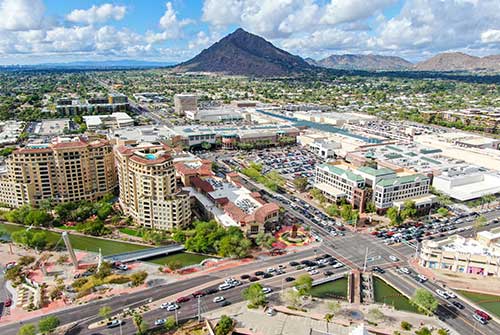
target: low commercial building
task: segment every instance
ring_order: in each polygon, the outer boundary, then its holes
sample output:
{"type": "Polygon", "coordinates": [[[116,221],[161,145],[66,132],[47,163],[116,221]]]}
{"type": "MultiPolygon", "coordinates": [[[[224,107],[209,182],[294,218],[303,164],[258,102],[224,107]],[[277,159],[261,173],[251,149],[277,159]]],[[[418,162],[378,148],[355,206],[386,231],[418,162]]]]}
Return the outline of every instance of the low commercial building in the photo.
{"type": "Polygon", "coordinates": [[[29,144],[22,148],[15,150],[7,160],[7,169],[0,179],[0,202],[13,207],[18,207],[25,205],[38,206],[43,200],[50,200],[61,203],[86,200],[94,201],[105,195],[114,191],[117,185],[117,180],[112,147],[108,141],[100,139],[94,140],[82,137],[66,138],[57,137],[48,143],[29,144]]]}
{"type": "Polygon", "coordinates": [[[171,230],[186,227],[191,223],[191,213],[189,193],[177,188],[175,170],[170,148],[163,144],[156,145],[146,143],[133,146],[116,146],[115,152],[118,171],[119,187],[120,192],[119,201],[124,212],[129,215],[140,225],[150,229],[171,230]]]}
{"type": "Polygon", "coordinates": [[[186,118],[195,121],[202,123],[217,123],[230,122],[243,121],[244,117],[243,113],[239,110],[235,109],[223,108],[215,108],[213,109],[191,110],[187,110],[184,112],[186,118]]]}
{"type": "Polygon", "coordinates": [[[239,143],[253,144],[274,145],[280,144],[280,139],[288,138],[295,142],[297,136],[300,132],[298,128],[288,125],[283,125],[274,124],[270,125],[256,125],[234,126],[180,126],[171,128],[177,137],[177,140],[190,147],[200,145],[205,142],[211,144],[215,144],[220,141],[221,145],[227,149],[232,149],[237,147],[239,143]]]}
{"type": "Polygon", "coordinates": [[[485,195],[500,193],[500,173],[496,173],[483,168],[467,165],[461,165],[456,167],[450,168],[443,170],[441,174],[434,177],[432,185],[439,191],[454,199],[461,201],[465,201],[479,198],[485,195]]]}
{"type": "Polygon", "coordinates": [[[25,127],[25,123],[18,121],[2,121],[0,124],[0,145],[4,145],[13,144],[17,143],[18,140],[25,127]]]}
{"type": "Polygon", "coordinates": [[[468,238],[458,235],[454,235],[440,241],[432,240],[424,240],[421,245],[421,250],[419,256],[419,262],[421,266],[436,270],[444,270],[474,275],[493,276],[500,277],[500,228],[496,228],[490,231],[483,231],[478,233],[476,238],[468,238]]]}
{"type": "Polygon", "coordinates": [[[205,210],[212,217],[223,226],[228,227],[235,226],[240,228],[249,236],[254,236],[260,232],[270,232],[274,230],[279,222],[279,213],[280,207],[274,203],[267,203],[258,192],[252,192],[228,176],[228,180],[224,180],[219,178],[201,178],[197,176],[191,179],[191,187],[186,188],[190,193],[205,210]]]}
{"type": "Polygon", "coordinates": [[[354,113],[345,113],[331,112],[309,111],[305,111],[303,112],[296,112],[292,115],[299,120],[303,120],[320,123],[333,125],[338,127],[342,127],[346,124],[361,124],[377,118],[368,114],[354,113]]]}
{"type": "Polygon", "coordinates": [[[109,128],[113,129],[120,128],[131,127],[134,125],[134,121],[127,113],[121,112],[116,112],[109,115],[94,115],[82,116],[85,122],[88,129],[91,130],[107,129],[109,128]]]}
{"type": "Polygon", "coordinates": [[[152,126],[148,125],[146,126],[142,126],[122,128],[110,129],[107,134],[108,138],[113,144],[120,145],[129,145],[147,142],[151,143],[165,141],[169,141],[177,136],[175,132],[171,129],[166,126],[158,125],[152,126]]]}

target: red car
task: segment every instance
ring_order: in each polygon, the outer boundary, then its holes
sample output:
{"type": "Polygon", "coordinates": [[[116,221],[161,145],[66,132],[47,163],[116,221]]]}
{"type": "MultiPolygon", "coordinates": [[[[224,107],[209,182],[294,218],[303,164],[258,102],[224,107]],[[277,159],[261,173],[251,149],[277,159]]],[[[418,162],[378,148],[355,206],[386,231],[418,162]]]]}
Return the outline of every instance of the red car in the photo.
{"type": "Polygon", "coordinates": [[[12,301],[10,298],[8,299],[4,302],[4,306],[6,307],[10,307],[12,305],[12,301]]]}
{"type": "Polygon", "coordinates": [[[189,301],[191,299],[188,297],[185,296],[177,298],[176,302],[179,303],[181,303],[189,301]]]}
{"type": "Polygon", "coordinates": [[[195,291],[197,292],[192,293],[192,295],[194,298],[203,297],[205,295],[204,292],[200,291],[195,291]]]}
{"type": "Polygon", "coordinates": [[[491,316],[485,312],[480,310],[475,310],[475,313],[480,316],[484,319],[487,320],[491,320],[491,316]]]}
{"type": "Polygon", "coordinates": [[[371,235],[377,235],[380,233],[377,231],[373,231],[372,230],[371,235]]]}

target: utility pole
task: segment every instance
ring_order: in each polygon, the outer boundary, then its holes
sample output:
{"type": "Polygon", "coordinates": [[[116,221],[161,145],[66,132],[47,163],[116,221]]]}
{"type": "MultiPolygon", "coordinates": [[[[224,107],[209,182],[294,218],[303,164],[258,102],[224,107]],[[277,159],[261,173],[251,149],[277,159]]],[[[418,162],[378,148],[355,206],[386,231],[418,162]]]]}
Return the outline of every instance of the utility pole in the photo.
{"type": "Polygon", "coordinates": [[[175,309],[175,322],[177,326],[178,324],[178,309],[175,309]]]}

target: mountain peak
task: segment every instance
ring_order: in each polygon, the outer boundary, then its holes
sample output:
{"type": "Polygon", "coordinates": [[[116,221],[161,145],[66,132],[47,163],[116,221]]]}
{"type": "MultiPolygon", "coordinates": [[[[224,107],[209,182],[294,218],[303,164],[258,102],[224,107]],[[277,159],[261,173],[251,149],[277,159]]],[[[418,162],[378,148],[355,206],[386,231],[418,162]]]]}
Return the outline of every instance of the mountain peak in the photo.
{"type": "Polygon", "coordinates": [[[362,54],[334,54],[318,61],[315,64],[322,67],[329,68],[352,70],[367,70],[371,71],[388,70],[404,70],[410,68],[413,64],[400,57],[390,56],[386,56],[370,54],[366,55],[362,54]]]}
{"type": "Polygon", "coordinates": [[[261,37],[248,32],[241,28],[238,28],[232,33],[226,36],[193,58],[179,65],[173,70],[181,72],[210,72],[234,75],[263,76],[284,76],[291,75],[310,70],[311,66],[300,57],[296,56],[276,47],[271,43],[261,37]]]}

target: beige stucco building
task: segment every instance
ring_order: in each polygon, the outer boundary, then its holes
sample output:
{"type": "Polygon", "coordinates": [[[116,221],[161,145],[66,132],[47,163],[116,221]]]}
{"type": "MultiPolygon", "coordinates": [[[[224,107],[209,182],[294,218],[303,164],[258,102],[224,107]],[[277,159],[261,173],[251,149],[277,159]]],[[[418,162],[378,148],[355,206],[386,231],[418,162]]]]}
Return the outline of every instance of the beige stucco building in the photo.
{"type": "Polygon", "coordinates": [[[116,162],[118,170],[120,196],[119,201],[125,213],[131,215],[137,223],[145,227],[153,229],[170,230],[187,226],[191,221],[191,213],[189,193],[177,190],[175,170],[169,148],[162,144],[140,144],[136,146],[120,146],[115,149],[116,162]]]}
{"type": "Polygon", "coordinates": [[[19,207],[25,204],[38,206],[42,200],[50,200],[60,203],[85,200],[94,201],[106,194],[114,191],[117,185],[117,179],[112,148],[108,141],[102,139],[90,140],[83,137],[66,138],[56,137],[50,143],[36,144],[30,144],[14,151],[7,161],[7,170],[0,178],[0,202],[11,207],[19,207]]]}

